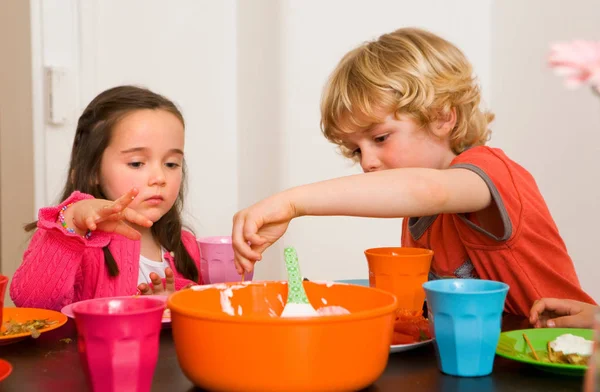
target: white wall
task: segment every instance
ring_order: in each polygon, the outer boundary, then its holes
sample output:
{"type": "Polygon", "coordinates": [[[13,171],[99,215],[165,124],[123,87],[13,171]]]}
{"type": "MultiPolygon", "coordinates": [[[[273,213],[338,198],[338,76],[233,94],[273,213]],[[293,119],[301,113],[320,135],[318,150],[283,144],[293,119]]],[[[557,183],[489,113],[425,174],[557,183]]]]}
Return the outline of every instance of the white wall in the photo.
{"type": "Polygon", "coordinates": [[[126,1],[108,0],[45,0],[41,2],[43,9],[43,57],[41,66],[52,65],[65,67],[69,71],[74,109],[65,125],[59,127],[46,125],[39,140],[46,146],[46,179],[43,204],[55,202],[64,183],[77,118],[89,101],[101,91],[119,84],[133,84],[145,86],[170,98],[180,107],[186,121],[186,157],[189,168],[189,192],[187,200],[187,221],[196,231],[197,235],[229,234],[231,217],[238,207],[237,173],[238,161],[237,150],[235,64],[236,53],[235,6],[234,1],[209,1],[178,0],[165,7],[163,1],[130,0],[126,1]]]}
{"type": "Polygon", "coordinates": [[[570,2],[567,8],[563,0],[504,0],[495,2],[493,10],[492,108],[497,115],[497,121],[493,128],[492,144],[503,148],[511,157],[519,162],[533,174],[548,204],[574,262],[583,286],[596,300],[600,300],[600,274],[597,236],[599,232],[597,223],[600,219],[598,161],[600,150],[600,100],[587,89],[572,91],[565,89],[562,78],[553,74],[547,65],[550,43],[578,39],[600,40],[600,29],[598,22],[600,3],[596,0],[581,0],[570,2]]]}
{"type": "MultiPolygon", "coordinates": [[[[322,89],[329,74],[347,51],[364,42],[401,27],[416,26],[429,29],[448,38],[461,47],[473,63],[481,78],[485,93],[489,96],[490,62],[490,29],[491,1],[397,1],[392,0],[364,1],[333,0],[325,1],[313,0],[307,1],[289,0],[283,2],[281,19],[283,54],[281,87],[283,91],[283,115],[281,132],[283,137],[282,186],[287,187],[360,172],[360,165],[353,166],[336,152],[335,148],[322,135],[319,128],[319,105],[322,89]]],[[[366,248],[381,246],[398,246],[400,242],[401,219],[390,220],[343,217],[312,217],[299,219],[293,223],[281,243],[296,246],[304,273],[308,278],[331,279],[367,277],[367,266],[363,252],[366,248]]],[[[268,256],[281,258],[280,254],[268,256]]]]}
{"type": "Polygon", "coordinates": [[[187,221],[195,230],[197,235],[225,235],[231,232],[231,218],[237,207],[237,168],[238,164],[236,118],[235,54],[236,48],[234,0],[210,1],[180,0],[169,2],[168,7],[163,0],[98,0],[81,2],[86,5],[82,10],[82,24],[80,28],[85,42],[81,51],[83,64],[90,64],[89,69],[83,68],[82,79],[95,82],[83,91],[82,100],[87,103],[100,91],[119,84],[141,84],[174,100],[180,107],[186,121],[186,159],[189,170],[189,192],[186,201],[187,221]]]}
{"type": "MultiPolygon", "coordinates": [[[[239,186],[238,207],[248,206],[282,189],[282,163],[285,159],[282,147],[284,125],[282,119],[284,96],[281,86],[283,61],[282,54],[283,42],[281,36],[281,2],[276,0],[237,1],[237,91],[238,182],[239,186]]],[[[255,275],[255,279],[281,279],[283,267],[279,256],[283,250],[280,242],[267,251],[255,275]]]]}
{"type": "Polygon", "coordinates": [[[34,92],[34,109],[36,114],[34,120],[36,184],[36,210],[57,200],[65,181],[73,137],[78,116],[82,108],[79,99],[80,88],[79,57],[79,33],[77,21],[77,0],[30,0],[32,12],[32,76],[34,92]],[[60,125],[47,123],[47,90],[43,72],[48,67],[60,68],[67,71],[64,87],[66,92],[63,104],[67,109],[65,123],[60,125]]]}
{"type": "MultiPolygon", "coordinates": [[[[499,116],[491,143],[503,148],[535,174],[576,262],[586,288],[594,293],[593,243],[591,222],[600,217],[592,199],[599,189],[591,181],[597,142],[598,115],[597,104],[586,92],[565,92],[559,79],[550,75],[544,63],[548,43],[556,38],[593,37],[597,29],[592,19],[599,14],[596,0],[577,0],[577,12],[558,10],[559,1],[425,0],[420,2],[391,0],[294,0],[212,1],[174,0],[167,6],[160,0],[30,0],[43,10],[43,64],[51,62],[73,68],[73,94],[76,98],[75,110],[78,114],[94,95],[106,88],[121,83],[143,84],[174,99],[181,107],[187,120],[186,151],[190,173],[190,186],[187,201],[188,221],[199,235],[229,234],[233,212],[277,191],[295,185],[358,172],[359,168],[342,159],[319,131],[319,101],[324,81],[344,53],[362,42],[403,26],[420,26],[441,34],[458,45],[473,63],[483,87],[484,99],[499,116]],[[581,138],[558,138],[564,128],[586,136],[581,138]],[[565,159],[583,156],[586,161],[566,164],[565,159]],[[565,23],[565,14],[578,23],[565,23]]],[[[399,244],[400,221],[334,217],[328,218],[301,218],[294,222],[282,242],[267,252],[257,271],[257,278],[283,278],[281,251],[285,244],[298,248],[305,276],[315,279],[366,277],[366,265],[362,251],[369,247],[399,244]]],[[[37,140],[44,145],[46,170],[37,170],[45,180],[39,187],[38,203],[54,202],[62,185],[77,114],[63,127],[43,127],[37,140]]]]}

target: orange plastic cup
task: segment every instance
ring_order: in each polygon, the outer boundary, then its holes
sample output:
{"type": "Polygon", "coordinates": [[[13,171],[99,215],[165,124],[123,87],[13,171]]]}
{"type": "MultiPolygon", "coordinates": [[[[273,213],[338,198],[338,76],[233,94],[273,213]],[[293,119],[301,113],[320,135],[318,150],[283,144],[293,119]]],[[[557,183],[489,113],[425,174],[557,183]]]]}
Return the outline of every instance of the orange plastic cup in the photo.
{"type": "Polygon", "coordinates": [[[384,247],[368,249],[365,252],[369,267],[369,282],[370,286],[393,293],[398,299],[398,308],[413,311],[421,311],[425,298],[425,293],[422,286],[428,279],[428,275],[434,251],[428,249],[404,247],[384,247]]]}

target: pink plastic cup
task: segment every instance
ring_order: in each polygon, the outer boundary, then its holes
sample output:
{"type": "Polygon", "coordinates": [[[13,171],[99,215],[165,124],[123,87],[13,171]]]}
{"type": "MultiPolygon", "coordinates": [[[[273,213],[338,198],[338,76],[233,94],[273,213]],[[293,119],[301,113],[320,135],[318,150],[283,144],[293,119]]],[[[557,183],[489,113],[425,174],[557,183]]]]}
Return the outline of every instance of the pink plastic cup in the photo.
{"type": "Polygon", "coordinates": [[[3,314],[4,298],[7,285],[8,281],[8,277],[1,275],[0,276],[0,329],[2,328],[3,322],[3,314]]]}
{"type": "MultiPolygon", "coordinates": [[[[209,284],[229,282],[240,282],[242,277],[236,272],[234,261],[234,254],[231,236],[216,236],[212,237],[197,238],[201,256],[201,271],[205,284],[209,284]]],[[[251,281],[253,276],[253,272],[244,274],[244,280],[251,281]]]]}
{"type": "Polygon", "coordinates": [[[151,297],[132,297],[130,298],[99,298],[77,303],[73,307],[78,334],[78,348],[92,390],[105,392],[120,391],[143,392],[150,391],[154,372],[158,357],[162,315],[165,308],[165,302],[151,297]]]}

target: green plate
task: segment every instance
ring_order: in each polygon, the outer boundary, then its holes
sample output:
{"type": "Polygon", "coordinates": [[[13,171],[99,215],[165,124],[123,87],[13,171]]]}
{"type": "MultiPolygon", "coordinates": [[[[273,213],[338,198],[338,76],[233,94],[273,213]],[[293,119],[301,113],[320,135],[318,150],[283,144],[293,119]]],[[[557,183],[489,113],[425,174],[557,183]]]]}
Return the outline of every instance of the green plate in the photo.
{"type": "Polygon", "coordinates": [[[554,373],[577,376],[582,376],[587,369],[587,366],[555,363],[549,362],[547,350],[547,343],[552,340],[561,335],[569,333],[573,335],[582,337],[589,340],[593,340],[593,330],[589,329],[553,328],[541,328],[537,329],[530,329],[510,331],[501,333],[496,353],[500,356],[513,360],[530,364],[542,370],[554,373]],[[523,333],[525,333],[539,357],[540,361],[535,360],[528,346],[523,337],[523,333]]]}

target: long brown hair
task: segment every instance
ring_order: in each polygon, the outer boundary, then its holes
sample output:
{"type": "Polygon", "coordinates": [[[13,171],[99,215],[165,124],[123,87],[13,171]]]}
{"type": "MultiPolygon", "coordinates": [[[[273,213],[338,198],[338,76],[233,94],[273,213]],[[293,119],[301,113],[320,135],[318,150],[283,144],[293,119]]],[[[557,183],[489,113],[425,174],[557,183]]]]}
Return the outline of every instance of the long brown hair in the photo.
{"type": "MultiPolygon", "coordinates": [[[[175,115],[185,127],[185,123],[182,114],[172,101],[147,89],[133,86],[118,86],[102,92],[91,101],[79,118],[73,144],[67,180],[60,200],[66,200],[75,190],[103,199],[107,199],[99,184],[100,169],[102,156],[111,139],[113,129],[120,119],[133,111],[144,109],[163,110],[175,115]]],[[[172,208],[152,226],[151,231],[154,238],[168,250],[174,252],[175,267],[184,277],[193,281],[198,281],[199,273],[193,260],[185,248],[181,240],[182,224],[181,214],[186,184],[186,165],[182,165],[182,181],[178,196],[172,208]]],[[[104,247],[105,264],[110,276],[116,276],[120,273],[118,266],[108,247],[104,247]]],[[[25,226],[26,232],[36,229],[37,222],[33,222],[25,226]]]]}

